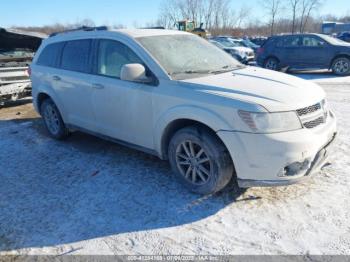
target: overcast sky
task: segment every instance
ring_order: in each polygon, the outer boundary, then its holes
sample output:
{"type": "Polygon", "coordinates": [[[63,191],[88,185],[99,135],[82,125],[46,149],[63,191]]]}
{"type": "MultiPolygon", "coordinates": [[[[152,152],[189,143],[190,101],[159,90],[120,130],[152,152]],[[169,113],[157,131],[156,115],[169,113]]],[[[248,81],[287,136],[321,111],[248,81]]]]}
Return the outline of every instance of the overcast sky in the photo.
{"type": "MultiPolygon", "coordinates": [[[[1,6],[0,27],[21,26],[39,26],[58,22],[63,23],[71,23],[88,18],[93,20],[98,25],[107,24],[105,25],[122,24],[132,28],[135,25],[143,25],[148,22],[157,20],[160,4],[162,0],[64,0],[53,1],[43,0],[33,0],[29,1],[23,0],[6,0],[1,2],[1,6]]],[[[340,16],[350,14],[350,0],[325,0],[326,4],[320,9],[320,14],[334,14],[340,16]]],[[[232,8],[239,8],[243,5],[250,7],[252,11],[251,15],[254,17],[264,19],[264,14],[259,3],[262,0],[232,0],[232,8]]]]}

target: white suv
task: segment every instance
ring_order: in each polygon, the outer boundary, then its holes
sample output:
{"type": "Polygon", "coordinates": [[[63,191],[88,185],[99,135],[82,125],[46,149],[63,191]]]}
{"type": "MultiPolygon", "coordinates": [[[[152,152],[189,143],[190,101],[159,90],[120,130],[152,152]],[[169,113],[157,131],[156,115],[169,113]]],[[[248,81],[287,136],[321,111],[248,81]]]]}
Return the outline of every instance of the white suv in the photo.
{"type": "Polygon", "coordinates": [[[194,192],[208,194],[221,190],[234,177],[240,187],[286,185],[294,183],[318,171],[325,163],[329,146],[336,136],[336,118],[328,108],[324,91],[317,85],[288,75],[258,68],[243,66],[229,55],[207,41],[189,33],[174,31],[146,29],[142,30],[107,30],[103,28],[86,28],[81,30],[56,34],[45,40],[37,53],[31,66],[34,104],[37,111],[42,115],[49,134],[56,139],[63,139],[71,131],[80,130],[154,154],[164,160],[169,159],[172,168],[177,177],[194,192]]]}

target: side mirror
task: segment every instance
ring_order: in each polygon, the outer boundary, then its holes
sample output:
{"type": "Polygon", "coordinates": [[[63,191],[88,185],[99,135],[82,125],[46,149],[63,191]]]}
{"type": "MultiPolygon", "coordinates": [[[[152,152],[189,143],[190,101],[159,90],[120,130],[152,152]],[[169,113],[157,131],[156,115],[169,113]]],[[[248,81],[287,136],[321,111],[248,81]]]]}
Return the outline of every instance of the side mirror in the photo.
{"type": "Polygon", "coordinates": [[[120,80],[135,82],[144,83],[148,83],[152,82],[152,79],[148,78],[146,75],[146,70],[144,66],[140,64],[126,64],[122,67],[121,72],[120,80]]]}

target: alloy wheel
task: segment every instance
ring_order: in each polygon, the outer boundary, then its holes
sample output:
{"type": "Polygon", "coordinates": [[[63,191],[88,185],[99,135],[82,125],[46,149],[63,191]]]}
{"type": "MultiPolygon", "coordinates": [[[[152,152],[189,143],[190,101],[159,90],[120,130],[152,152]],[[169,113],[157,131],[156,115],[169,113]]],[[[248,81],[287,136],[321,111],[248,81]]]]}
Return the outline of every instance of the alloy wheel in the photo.
{"type": "Polygon", "coordinates": [[[59,132],[60,126],[59,117],[55,108],[51,105],[47,105],[44,111],[44,119],[47,126],[47,127],[52,134],[56,134],[59,132]]]}
{"type": "Polygon", "coordinates": [[[339,74],[343,74],[348,72],[350,67],[350,62],[349,60],[344,58],[345,59],[338,59],[335,63],[333,68],[334,68],[335,73],[339,74]]]}
{"type": "Polygon", "coordinates": [[[272,59],[270,59],[266,62],[265,67],[266,69],[275,70],[277,70],[277,64],[276,60],[272,59]]]}
{"type": "Polygon", "coordinates": [[[195,185],[202,185],[206,183],[209,179],[211,175],[212,169],[212,163],[210,159],[204,149],[198,144],[191,141],[184,141],[183,143],[179,144],[176,150],[176,162],[177,166],[181,173],[187,181],[195,185]]]}

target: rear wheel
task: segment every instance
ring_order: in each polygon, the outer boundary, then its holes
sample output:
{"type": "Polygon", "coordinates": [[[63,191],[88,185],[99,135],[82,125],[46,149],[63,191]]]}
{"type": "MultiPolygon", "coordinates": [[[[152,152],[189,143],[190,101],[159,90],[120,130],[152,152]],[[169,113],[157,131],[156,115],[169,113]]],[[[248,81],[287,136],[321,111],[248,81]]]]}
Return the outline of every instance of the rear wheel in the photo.
{"type": "Polygon", "coordinates": [[[54,102],[50,99],[46,99],[42,102],[40,110],[47,130],[51,137],[55,138],[56,139],[63,139],[67,137],[69,133],[69,132],[65,125],[63,121],[60,113],[57,107],[54,102]]]}
{"type": "Polygon", "coordinates": [[[340,57],[335,59],[332,65],[332,71],[337,75],[343,76],[345,75],[349,75],[350,73],[350,59],[346,57],[340,57]]]}
{"type": "Polygon", "coordinates": [[[264,64],[264,68],[271,70],[278,71],[279,69],[279,62],[276,58],[270,57],[271,58],[267,58],[264,64]]]}
{"type": "Polygon", "coordinates": [[[208,131],[199,127],[193,126],[179,130],[170,141],[168,155],[169,153],[169,159],[172,169],[182,184],[183,184],[193,192],[201,194],[209,194],[217,192],[224,188],[231,179],[234,172],[233,164],[228,151],[219,139],[208,131]]]}

